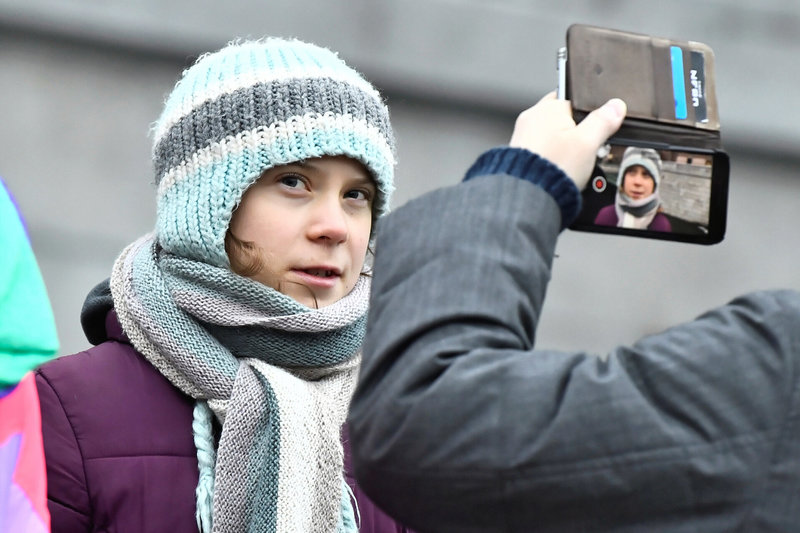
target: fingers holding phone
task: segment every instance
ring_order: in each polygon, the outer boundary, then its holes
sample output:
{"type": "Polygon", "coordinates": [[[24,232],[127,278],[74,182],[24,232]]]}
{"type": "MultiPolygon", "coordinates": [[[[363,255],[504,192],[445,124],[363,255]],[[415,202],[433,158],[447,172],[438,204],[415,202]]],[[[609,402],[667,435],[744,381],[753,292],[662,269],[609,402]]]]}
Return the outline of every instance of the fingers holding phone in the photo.
{"type": "Polygon", "coordinates": [[[597,151],[620,126],[625,116],[626,106],[622,100],[613,99],[590,114],[578,125],[573,121],[570,103],[564,100],[557,100],[555,92],[551,92],[541,99],[537,104],[521,113],[517,118],[509,145],[512,147],[525,148],[545,158],[563,170],[581,191],[586,186],[595,163],[597,151]]]}

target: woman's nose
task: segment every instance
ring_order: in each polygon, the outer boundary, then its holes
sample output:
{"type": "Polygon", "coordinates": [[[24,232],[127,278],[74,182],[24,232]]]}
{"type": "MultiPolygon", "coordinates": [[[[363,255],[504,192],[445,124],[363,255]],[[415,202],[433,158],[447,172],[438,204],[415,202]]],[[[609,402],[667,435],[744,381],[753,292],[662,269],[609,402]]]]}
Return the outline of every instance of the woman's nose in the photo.
{"type": "Polygon", "coordinates": [[[311,222],[308,229],[309,238],[313,240],[318,240],[329,241],[333,243],[338,243],[346,241],[348,236],[349,231],[346,214],[338,198],[334,200],[327,199],[319,202],[314,206],[311,222]]]}

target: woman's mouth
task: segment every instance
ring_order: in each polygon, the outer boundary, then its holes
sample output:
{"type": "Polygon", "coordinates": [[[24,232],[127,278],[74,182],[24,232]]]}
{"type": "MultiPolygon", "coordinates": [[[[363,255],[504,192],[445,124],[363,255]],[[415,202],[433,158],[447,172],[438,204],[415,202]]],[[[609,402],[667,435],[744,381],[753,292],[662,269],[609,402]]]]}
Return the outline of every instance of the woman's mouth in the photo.
{"type": "Polygon", "coordinates": [[[330,269],[305,269],[302,271],[313,276],[324,277],[324,278],[331,277],[336,275],[334,271],[330,269]]]}
{"type": "Polygon", "coordinates": [[[301,280],[301,282],[310,286],[323,288],[332,287],[340,277],[341,273],[338,269],[329,267],[313,267],[309,268],[300,268],[292,270],[301,280]]]}

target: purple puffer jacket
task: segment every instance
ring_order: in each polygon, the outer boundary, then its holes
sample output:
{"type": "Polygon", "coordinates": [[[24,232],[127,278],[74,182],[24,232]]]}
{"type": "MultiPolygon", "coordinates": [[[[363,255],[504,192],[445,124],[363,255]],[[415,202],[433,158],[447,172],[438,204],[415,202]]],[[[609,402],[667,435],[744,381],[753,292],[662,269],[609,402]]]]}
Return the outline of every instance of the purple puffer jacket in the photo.
{"type": "MultiPolygon", "coordinates": [[[[594,222],[596,225],[613,226],[617,226],[618,222],[618,218],[614,205],[610,205],[601,209],[596,217],[594,222]]],[[[668,218],[663,213],[657,213],[649,225],[647,229],[652,231],[671,232],[671,225],[668,218]]]]}
{"type": "MultiPolygon", "coordinates": [[[[174,387],[134,349],[120,327],[114,312],[110,310],[105,319],[106,341],[84,352],[54,360],[40,367],[36,373],[42,413],[42,429],[47,466],[48,500],[53,533],[94,532],[135,533],[196,533],[198,529],[195,520],[195,490],[198,478],[197,458],[192,433],[193,400],[174,387]]],[[[356,495],[362,533],[400,533],[409,531],[378,509],[355,484],[349,462],[349,445],[345,436],[346,477],[356,495]]]]}

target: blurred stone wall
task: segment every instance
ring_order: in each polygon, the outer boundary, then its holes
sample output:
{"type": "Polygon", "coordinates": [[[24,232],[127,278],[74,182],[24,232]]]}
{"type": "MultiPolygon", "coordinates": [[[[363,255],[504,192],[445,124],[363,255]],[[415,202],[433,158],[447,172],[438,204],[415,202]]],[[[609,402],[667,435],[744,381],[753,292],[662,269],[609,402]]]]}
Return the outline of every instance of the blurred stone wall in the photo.
{"type": "Polygon", "coordinates": [[[662,184],[660,190],[660,196],[666,212],[682,219],[704,225],[708,224],[709,218],[711,187],[711,166],[706,166],[683,164],[672,162],[663,162],[662,184]]]}

